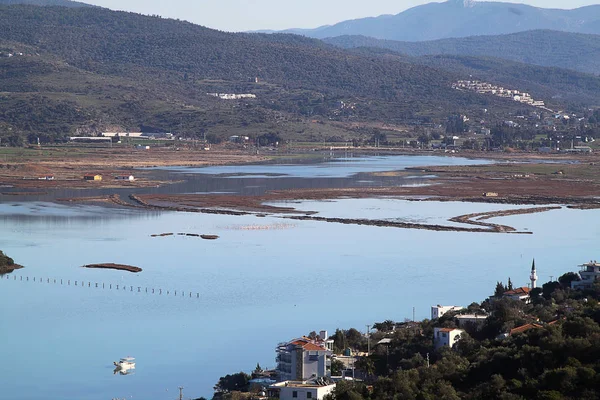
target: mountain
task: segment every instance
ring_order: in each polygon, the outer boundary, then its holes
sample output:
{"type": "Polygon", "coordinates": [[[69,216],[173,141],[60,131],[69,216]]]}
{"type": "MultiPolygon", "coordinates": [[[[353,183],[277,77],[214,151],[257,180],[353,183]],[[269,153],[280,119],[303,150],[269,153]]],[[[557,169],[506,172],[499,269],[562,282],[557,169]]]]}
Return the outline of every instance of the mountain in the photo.
{"type": "Polygon", "coordinates": [[[342,36],[322,39],[326,42],[343,48],[374,47],[387,49],[411,56],[436,55],[452,55],[494,57],[542,66],[566,68],[593,74],[600,74],[600,35],[594,35],[542,30],[537,30],[504,35],[488,36],[475,36],[466,38],[444,39],[435,41],[415,42],[404,42],[378,39],[362,36],[342,36]]]}
{"type": "Polygon", "coordinates": [[[322,27],[312,30],[290,30],[286,32],[299,34],[320,39],[345,35],[358,35],[382,39],[404,41],[423,41],[484,35],[499,35],[534,30],[552,30],[593,34],[600,34],[600,5],[589,6],[570,10],[536,8],[528,5],[497,2],[482,2],[459,0],[452,0],[441,3],[430,3],[412,8],[396,15],[384,15],[373,18],[366,18],[346,21],[330,26],[322,27]]]}
{"type": "Polygon", "coordinates": [[[48,6],[75,7],[97,7],[92,5],[80,2],[68,0],[0,0],[0,5],[25,5],[48,6]]]}
{"type": "MultiPolygon", "coordinates": [[[[468,113],[473,118],[500,121],[524,108],[521,103],[452,89],[452,83],[467,78],[470,70],[453,63],[430,62],[381,49],[344,50],[320,41],[295,35],[242,34],[220,32],[186,22],[98,8],[39,7],[29,5],[0,6],[0,137],[38,137],[45,142],[69,135],[95,134],[104,130],[142,130],[173,132],[183,136],[200,136],[206,133],[222,136],[274,134],[297,140],[347,140],[362,132],[357,125],[444,123],[452,113],[468,113]],[[222,100],[207,93],[256,94],[256,99],[222,100]],[[493,116],[483,114],[485,109],[494,109],[493,116]]],[[[565,82],[582,81],[594,91],[599,78],[567,71],[563,77],[563,91],[566,86],[583,92],[577,85],[564,86],[565,82]]],[[[532,88],[554,96],[552,80],[544,84],[531,81],[532,88]]],[[[530,91],[535,97],[538,94],[529,87],[528,76],[520,76],[518,89],[530,91]]],[[[546,99],[550,105],[563,108],[569,104],[564,98],[546,99]]],[[[535,73],[543,75],[547,72],[542,67],[535,73]]],[[[502,77],[510,83],[510,73],[502,77]]]]}
{"type": "Polygon", "coordinates": [[[389,59],[352,53],[316,40],[293,35],[238,34],[216,31],[186,22],[90,7],[72,8],[17,5],[0,7],[0,132],[49,132],[66,135],[98,132],[109,127],[138,130],[142,126],[189,135],[199,135],[207,129],[217,134],[287,132],[340,136],[340,131],[330,127],[304,123],[318,116],[326,120],[338,118],[341,101],[360,105],[344,112],[356,120],[382,120],[398,122],[422,116],[446,118],[446,110],[459,107],[480,109],[490,101],[471,93],[460,93],[450,87],[458,76],[404,61],[399,57],[389,59]],[[255,101],[236,102],[218,101],[206,93],[250,93],[258,95],[255,101]]]}

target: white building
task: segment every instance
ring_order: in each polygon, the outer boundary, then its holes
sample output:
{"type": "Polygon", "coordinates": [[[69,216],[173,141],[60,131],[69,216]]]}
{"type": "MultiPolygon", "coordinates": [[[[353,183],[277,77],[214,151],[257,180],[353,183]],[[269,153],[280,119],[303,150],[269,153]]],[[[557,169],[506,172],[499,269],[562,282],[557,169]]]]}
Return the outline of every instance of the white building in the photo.
{"type": "Polygon", "coordinates": [[[451,348],[460,340],[461,336],[465,331],[461,329],[445,328],[434,328],[434,345],[436,349],[443,347],[451,348]]]}
{"type": "Polygon", "coordinates": [[[587,289],[591,288],[600,275],[600,263],[594,260],[580,266],[581,268],[579,274],[581,281],[573,281],[571,284],[573,289],[587,289]]]}
{"type": "Polygon", "coordinates": [[[458,311],[463,309],[463,307],[459,306],[444,306],[438,305],[436,306],[432,306],[431,309],[431,318],[432,320],[440,318],[446,313],[452,311],[458,311]]]}
{"type": "Polygon", "coordinates": [[[133,175],[117,175],[119,176],[115,176],[115,180],[124,181],[134,181],[135,179],[133,175]]]}
{"type": "Polygon", "coordinates": [[[298,381],[285,381],[269,386],[267,394],[269,398],[273,399],[288,400],[304,399],[321,400],[333,391],[336,385],[323,382],[320,384],[316,382],[298,381]]]}
{"type": "Polygon", "coordinates": [[[524,301],[527,303],[531,302],[530,301],[530,293],[531,289],[528,287],[522,287],[511,290],[510,290],[503,293],[503,297],[508,298],[515,300],[519,300],[524,301]]]}
{"type": "Polygon", "coordinates": [[[469,325],[479,327],[484,324],[487,318],[487,315],[466,314],[464,315],[460,315],[456,316],[456,319],[460,328],[463,328],[469,325]]]}
{"type": "Polygon", "coordinates": [[[288,380],[297,381],[304,381],[312,378],[321,377],[331,377],[331,361],[333,341],[331,340],[311,339],[306,337],[302,337],[279,345],[276,350],[277,356],[276,358],[277,366],[276,370],[278,374],[279,380],[284,381],[288,380]]]}

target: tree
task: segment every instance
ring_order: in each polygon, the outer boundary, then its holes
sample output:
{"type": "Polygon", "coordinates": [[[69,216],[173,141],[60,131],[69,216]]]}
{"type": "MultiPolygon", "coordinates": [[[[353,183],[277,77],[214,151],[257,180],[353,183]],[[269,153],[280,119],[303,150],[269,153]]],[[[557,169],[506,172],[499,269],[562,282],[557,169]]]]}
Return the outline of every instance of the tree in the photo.
{"type": "Polygon", "coordinates": [[[345,368],[345,367],[344,363],[336,359],[334,359],[331,364],[331,375],[334,376],[338,376],[342,374],[342,372],[345,368]]]}
{"type": "Polygon", "coordinates": [[[513,290],[513,286],[510,276],[508,279],[508,288],[507,286],[508,291],[509,291],[513,290]]]}
{"type": "Polygon", "coordinates": [[[381,332],[389,332],[393,330],[395,325],[394,321],[388,320],[385,321],[380,323],[375,323],[373,324],[373,328],[381,332]]]}
{"type": "Polygon", "coordinates": [[[214,388],[215,392],[220,393],[228,393],[234,391],[247,391],[249,381],[251,377],[243,372],[238,373],[219,378],[218,382],[214,388]]]}
{"type": "Polygon", "coordinates": [[[572,272],[568,272],[559,277],[558,281],[562,286],[566,288],[570,288],[573,281],[579,281],[580,279],[579,275],[577,274],[572,272]]]}
{"type": "Polygon", "coordinates": [[[503,295],[506,290],[506,289],[502,283],[503,282],[497,282],[496,289],[495,287],[494,297],[500,297],[503,295]]]}

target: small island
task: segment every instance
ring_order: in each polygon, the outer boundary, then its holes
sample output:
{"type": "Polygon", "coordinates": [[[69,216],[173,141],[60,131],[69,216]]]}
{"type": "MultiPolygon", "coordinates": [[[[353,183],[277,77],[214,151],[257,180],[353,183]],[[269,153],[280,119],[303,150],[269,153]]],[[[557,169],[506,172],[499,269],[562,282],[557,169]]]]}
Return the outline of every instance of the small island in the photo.
{"type": "Polygon", "coordinates": [[[14,263],[14,260],[6,255],[1,251],[0,252],[0,274],[4,274],[13,272],[15,270],[23,268],[23,266],[14,263]]]}
{"type": "Polygon", "coordinates": [[[109,263],[106,263],[102,264],[93,264],[81,266],[84,268],[97,269],[110,269],[117,270],[126,271],[134,273],[138,273],[142,271],[142,268],[139,267],[120,264],[109,263]]]}

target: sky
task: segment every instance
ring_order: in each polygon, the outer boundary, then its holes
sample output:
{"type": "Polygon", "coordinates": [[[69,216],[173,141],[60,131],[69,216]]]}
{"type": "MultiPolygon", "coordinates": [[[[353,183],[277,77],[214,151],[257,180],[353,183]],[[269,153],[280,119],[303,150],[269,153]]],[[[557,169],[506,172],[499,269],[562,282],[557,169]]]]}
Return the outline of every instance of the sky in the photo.
{"type": "MultiPolygon", "coordinates": [[[[212,28],[227,31],[243,31],[269,29],[278,30],[293,28],[314,28],[351,19],[376,16],[384,14],[397,14],[409,8],[430,2],[429,0],[262,0],[100,0],[80,0],[85,2],[116,10],[123,10],[184,20],[212,28]]],[[[549,8],[575,8],[587,5],[598,4],[600,0],[504,0],[508,2],[527,4],[534,6],[549,8]]]]}

